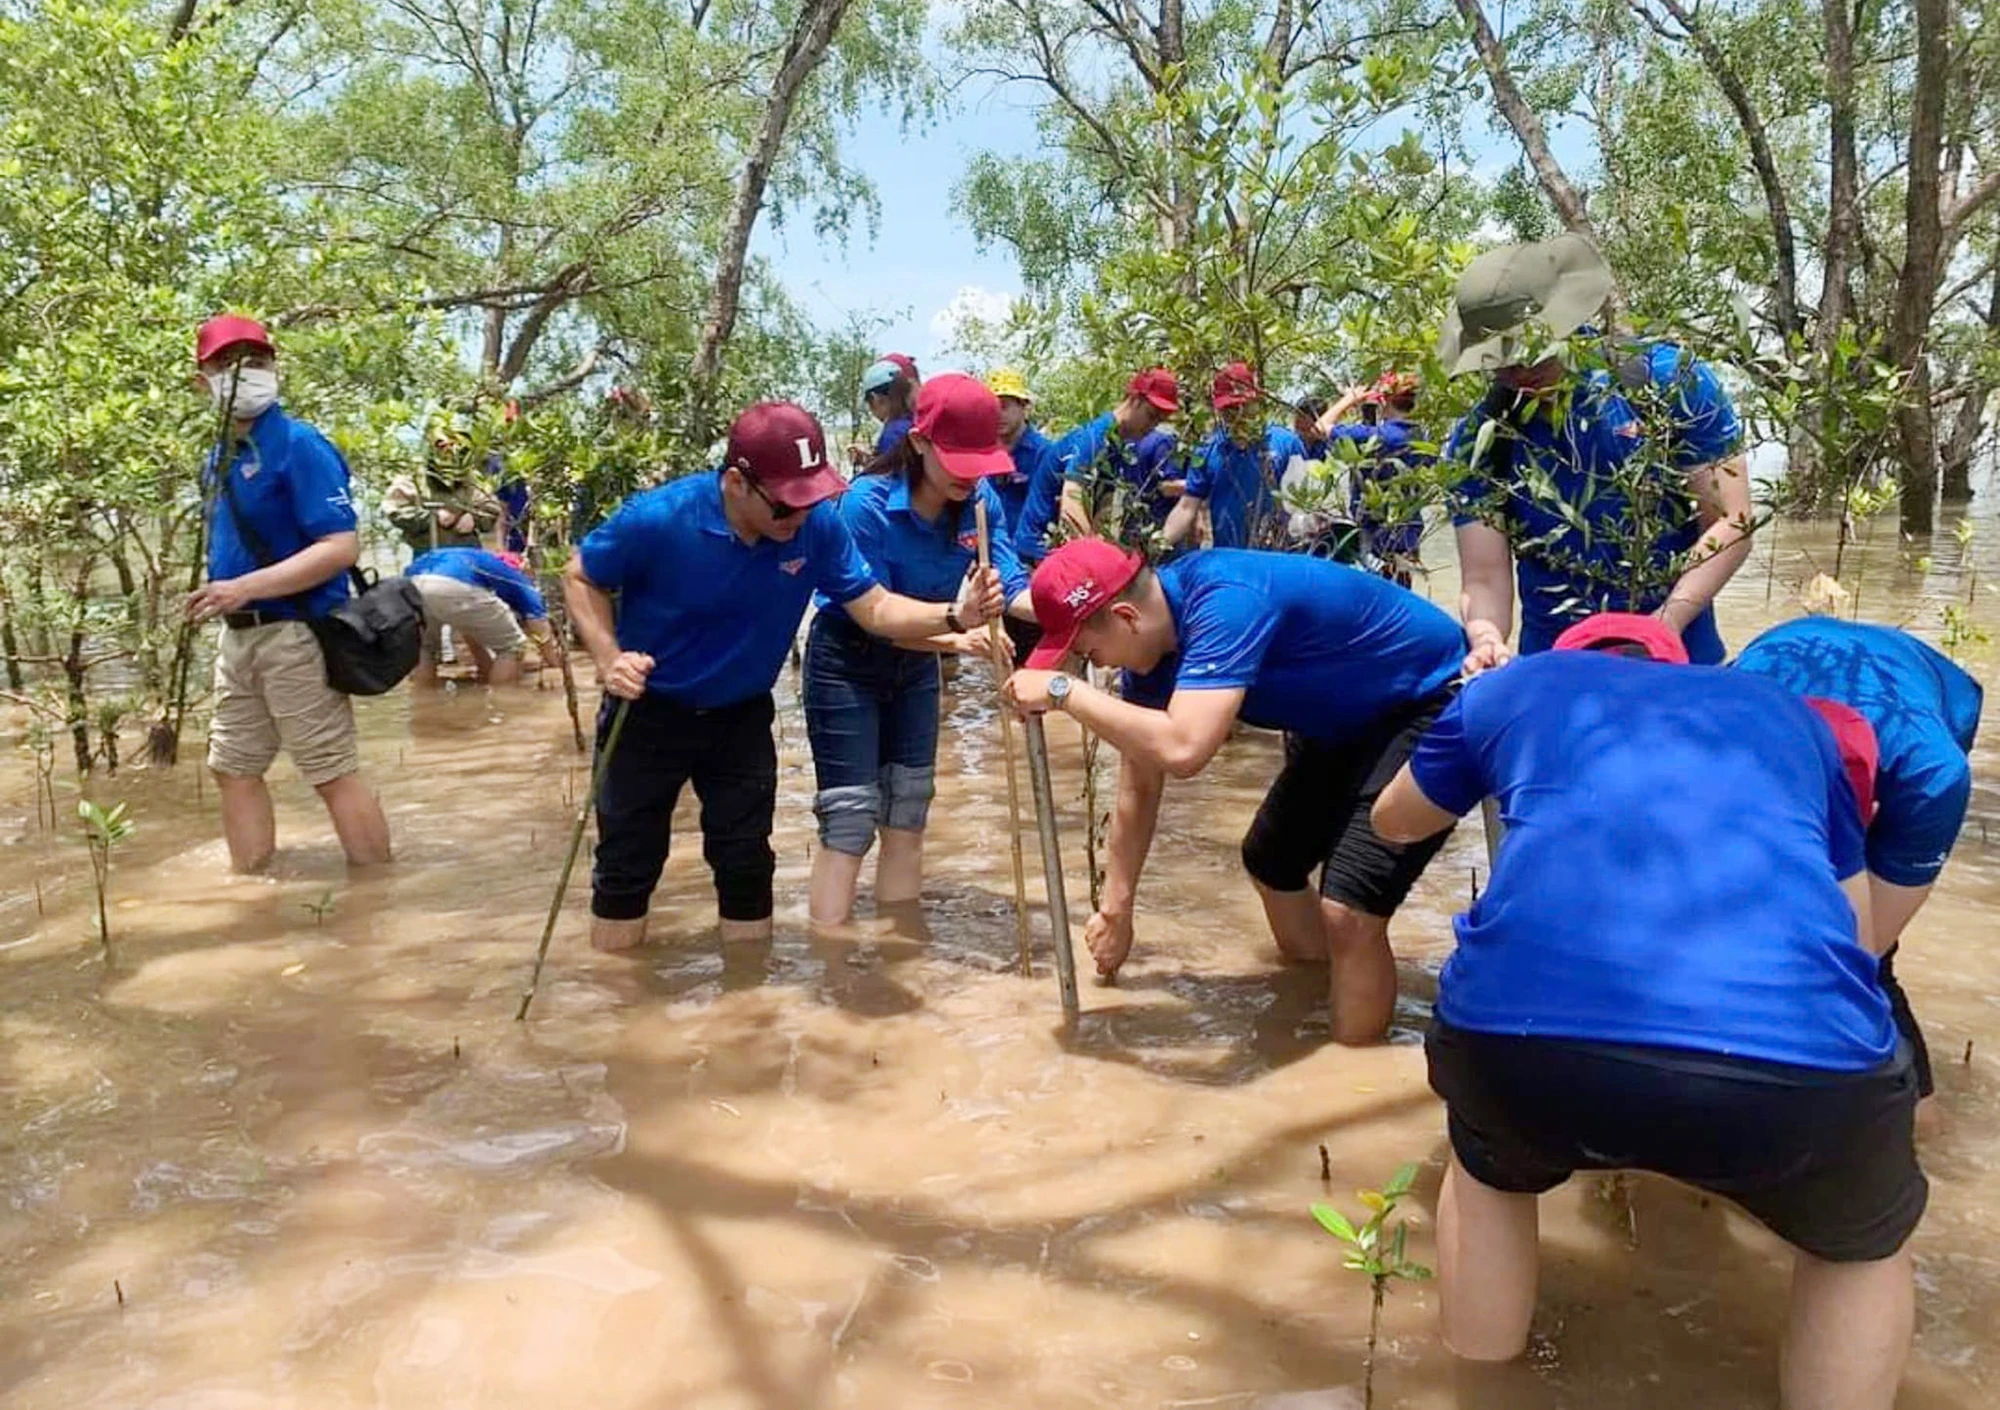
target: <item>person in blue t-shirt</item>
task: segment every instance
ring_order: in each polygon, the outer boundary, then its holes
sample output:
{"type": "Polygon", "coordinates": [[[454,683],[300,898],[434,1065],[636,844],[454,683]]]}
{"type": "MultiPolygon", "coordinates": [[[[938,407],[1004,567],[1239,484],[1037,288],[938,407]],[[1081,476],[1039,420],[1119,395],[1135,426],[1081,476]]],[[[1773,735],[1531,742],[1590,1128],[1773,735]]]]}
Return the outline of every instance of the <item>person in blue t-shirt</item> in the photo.
{"type": "MultiPolygon", "coordinates": [[[[1017,536],[1032,484],[1058,476],[1056,444],[1029,420],[1034,402],[1023,374],[1011,368],[998,368],[985,379],[996,397],[1001,410],[1000,439],[1011,458],[1011,471],[991,481],[1004,514],[996,523],[995,533],[1003,521],[1011,548],[1017,536]]],[[[1030,611],[1025,618],[1009,613],[1005,623],[1018,665],[1041,636],[1030,611]]]]}
{"type": "Polygon", "coordinates": [[[896,449],[908,434],[914,412],[914,400],[919,384],[914,363],[892,353],[878,360],[863,371],[861,386],[865,407],[881,426],[871,452],[858,446],[850,448],[850,461],[858,467],[886,456],[896,449]]]}
{"type": "Polygon", "coordinates": [[[523,653],[532,638],[546,663],[556,664],[556,644],[549,630],[547,607],[537,587],[518,563],[478,548],[441,548],[417,556],[404,571],[423,598],[425,609],[425,642],[414,679],[419,686],[436,686],[443,627],[451,626],[456,641],[468,646],[474,659],[478,684],[505,685],[521,678],[523,653]]]}
{"type": "Polygon", "coordinates": [[[390,833],[378,801],[360,778],[358,741],[350,698],[327,684],[323,652],[309,622],[348,599],[350,571],[359,559],[359,539],[346,462],[326,437],[280,408],[276,350],[266,329],[248,318],[222,314],[203,323],[196,337],[197,383],[211,398],[224,425],[227,465],[220,445],[203,469],[202,486],[207,512],[207,581],[185,604],[192,621],[222,618],[223,628],[215,669],[208,765],[216,778],[231,865],[240,872],[262,870],[276,849],[275,815],[264,776],[282,748],[325,804],[350,864],[377,864],[390,860],[390,833]]]}
{"type": "Polygon", "coordinates": [[[1114,409],[1068,432],[1055,445],[1054,462],[1036,471],[1015,532],[1015,546],[1026,563],[1038,563],[1050,550],[1049,534],[1060,516],[1071,534],[1091,534],[1093,506],[1122,482],[1148,497],[1169,491],[1160,479],[1166,470],[1173,441],[1158,439],[1159,427],[1179,410],[1178,383],[1170,369],[1152,368],[1136,373],[1127,383],[1125,395],[1114,409]]]}
{"type": "Polygon", "coordinates": [[[1928,1097],[1935,1088],[1927,1046],[1892,966],[1900,936],[1925,901],[1954,844],[1968,808],[1972,783],[1970,759],[1984,697],[1978,682],[1943,655],[1907,633],[1890,627],[1810,616],[1769,629],[1747,645],[1735,661],[1736,668],[1774,679],[1801,695],[1834,700],[1855,710],[1872,726],[1880,748],[1875,787],[1877,810],[1866,831],[1874,946],[1883,956],[1880,977],[1915,1056],[1921,1094],[1928,1097]]]}
{"type": "Polygon", "coordinates": [[[1720,664],[1726,654],[1711,607],[1718,592],[1749,556],[1752,509],[1741,431],[1732,402],[1712,369],[1671,343],[1652,343],[1625,350],[1615,371],[1573,372],[1539,340],[1584,333],[1613,289],[1612,273],[1586,239],[1568,234],[1550,241],[1493,249],[1472,262],[1462,277],[1440,341],[1440,357],[1452,373],[1487,372],[1494,379],[1479,406],[1456,425],[1446,443],[1445,458],[1465,468],[1453,507],[1461,572],[1461,614],[1471,646],[1469,672],[1505,661],[1519,587],[1520,655],[1545,650],[1568,623],[1597,611],[1653,612],[1681,634],[1697,664],[1720,664]],[[1652,487],[1644,518],[1635,521],[1616,477],[1635,454],[1650,457],[1638,467],[1652,487]]]}
{"type": "Polygon", "coordinates": [[[1286,539],[1289,519],[1279,491],[1285,471],[1295,458],[1305,459],[1305,446],[1288,427],[1260,425],[1263,394],[1249,365],[1239,362],[1226,366],[1214,379],[1210,401],[1221,423],[1195,459],[1181,497],[1169,514],[1164,533],[1170,546],[1192,540],[1204,509],[1208,512],[1212,542],[1217,548],[1279,548],[1286,539]]]}
{"type": "Polygon", "coordinates": [[[1100,973],[1115,974],[1131,950],[1136,881],[1154,836],[1164,779],[1194,777],[1213,759],[1237,721],[1285,732],[1285,760],[1243,842],[1242,854],[1281,952],[1297,961],[1329,961],[1334,1038],[1350,1045],[1378,1041],[1388,1029],[1396,993],[1396,971],[1387,936],[1389,920],[1444,839],[1407,847],[1385,843],[1368,823],[1374,797],[1448,699],[1465,648],[1462,633],[1446,613],[1390,582],[1353,568],[1303,556],[1223,549],[1192,554],[1158,570],[1102,539],[1077,539],[1056,550],[1033,575],[1031,595],[1046,639],[1004,691],[1024,712],[1064,709],[1119,750],[1122,761],[1101,907],[1085,933],[1100,973]],[[1122,699],[1051,669],[1074,651],[1094,665],[1125,670],[1122,699]]]}
{"type": "Polygon", "coordinates": [[[1743,672],[1687,665],[1683,643],[1657,619],[1620,614],[1583,623],[1594,651],[1562,649],[1479,675],[1438,718],[1374,808],[1376,830],[1410,844],[1445,828],[1490,796],[1508,823],[1488,885],[1455,924],[1457,944],[1442,972],[1426,1049],[1432,1086],[1446,1102],[1451,1154],[1438,1207],[1442,1328],[1447,1346],[1466,1358],[1504,1361],[1524,1351],[1537,1293],[1537,1197],[1582,1169],[1648,1169],[1735,1201],[1796,1249],[1782,1397],[1786,1406],[1890,1407],[1911,1334],[1914,1271],[1905,1245],[1926,1204],[1927,1186],[1914,1154],[1915,1076],[1876,974],[1858,799],[1834,731],[1791,690],[1743,672]]]}
{"type": "MultiPolygon", "coordinates": [[[[914,902],[921,888],[923,836],[934,791],[941,690],[938,651],[991,659],[990,632],[961,631],[921,643],[895,644],[869,636],[838,603],[823,599],[810,629],[804,665],[803,698],[816,775],[815,809],[820,845],[813,858],[810,915],[817,927],[840,927],[849,923],[864,859],[880,835],[875,892],[877,906],[914,902]]],[[[912,433],[890,458],[887,470],[859,477],[839,502],[839,515],[877,579],[889,589],[924,602],[952,601],[978,559],[977,509],[985,508],[991,552],[1012,615],[1029,615],[1028,578],[1012,546],[991,477],[1007,475],[1013,464],[1000,438],[1001,406],[991,390],[970,376],[950,372],[927,381],[918,395],[912,433]]]]}
{"type": "MultiPolygon", "coordinates": [[[[819,589],[865,630],[898,639],[919,639],[978,626],[1001,609],[999,581],[992,573],[968,576],[956,602],[920,602],[883,589],[830,502],[847,484],[827,463],[823,432],[812,414],[788,402],[750,406],[732,423],[722,470],[682,478],[629,498],[578,547],[565,572],[569,614],[609,696],[629,702],[618,749],[604,772],[597,813],[599,840],[593,877],[593,946],[619,951],[644,941],[650,900],[668,853],[670,820],[683,787],[691,782],[702,803],[703,853],[715,878],[724,940],[755,940],[771,934],[773,858],[770,842],[777,782],[771,692],[814,591],[819,589]]],[[[603,749],[616,714],[607,699],[599,717],[598,748],[603,749]]]]}

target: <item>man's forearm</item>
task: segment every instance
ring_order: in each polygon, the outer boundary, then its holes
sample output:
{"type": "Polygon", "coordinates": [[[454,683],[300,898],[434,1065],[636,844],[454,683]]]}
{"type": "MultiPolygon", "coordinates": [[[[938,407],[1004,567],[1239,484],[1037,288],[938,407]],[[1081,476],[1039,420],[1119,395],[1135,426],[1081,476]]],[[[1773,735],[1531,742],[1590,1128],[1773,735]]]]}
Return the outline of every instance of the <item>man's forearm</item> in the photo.
{"type": "Polygon", "coordinates": [[[1155,834],[1164,781],[1162,772],[1130,757],[1121,763],[1117,795],[1109,831],[1102,910],[1109,915],[1130,915],[1134,905],[1138,881],[1155,834]]]}
{"type": "Polygon", "coordinates": [[[582,643],[601,672],[621,653],[616,636],[611,600],[608,594],[583,577],[573,561],[564,578],[564,596],[570,619],[582,643]]]}
{"type": "Polygon", "coordinates": [[[927,602],[890,592],[879,586],[843,605],[855,622],[871,634],[899,642],[916,641],[945,635],[956,630],[948,619],[952,604],[927,602]]]}
{"type": "Polygon", "coordinates": [[[1117,750],[1129,766],[1136,763],[1156,773],[1185,776],[1197,771],[1207,760],[1193,758],[1193,746],[1178,723],[1165,711],[1134,704],[1079,679],[1072,688],[1063,709],[1117,750]]]}
{"type": "Polygon", "coordinates": [[[1722,589],[1748,559],[1752,546],[1748,525],[1733,521],[1719,521],[1705,529],[1696,550],[1699,557],[1677,580],[1660,610],[1660,617],[1677,631],[1683,630],[1711,604],[1722,589]]]}
{"type": "Polygon", "coordinates": [[[1059,517],[1074,533],[1082,535],[1092,534],[1094,530],[1090,515],[1084,504],[1082,487],[1077,481],[1064,480],[1059,505],[1059,517]]]}
{"type": "Polygon", "coordinates": [[[343,573],[358,560],[358,536],[352,533],[342,533],[323,538],[278,563],[255,570],[238,580],[251,600],[279,599],[310,591],[343,573]]]}
{"type": "Polygon", "coordinates": [[[1169,513],[1164,529],[1165,540],[1170,546],[1179,544],[1191,534],[1198,522],[1201,508],[1204,502],[1184,493],[1169,513]]]}
{"type": "Polygon", "coordinates": [[[1500,641],[1505,641],[1513,627],[1513,595],[1511,582],[1504,580],[1497,581],[1468,581],[1462,585],[1460,597],[1460,615],[1469,639],[1473,639],[1489,628],[1500,641]]]}

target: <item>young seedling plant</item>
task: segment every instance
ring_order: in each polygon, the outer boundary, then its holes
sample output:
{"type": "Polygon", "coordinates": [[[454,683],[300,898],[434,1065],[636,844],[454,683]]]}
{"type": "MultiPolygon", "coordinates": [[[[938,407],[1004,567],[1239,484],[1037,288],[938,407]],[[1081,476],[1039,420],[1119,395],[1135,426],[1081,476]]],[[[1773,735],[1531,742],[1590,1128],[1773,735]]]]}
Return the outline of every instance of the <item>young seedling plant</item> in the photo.
{"type": "Polygon", "coordinates": [[[91,862],[96,896],[100,935],[106,961],[111,958],[107,897],[111,855],[114,848],[131,836],[135,826],[127,816],[127,805],[121,802],[106,808],[88,799],[79,800],[78,812],[91,862]]]}
{"type": "Polygon", "coordinates": [[[1316,1202],[1310,1209],[1317,1223],[1344,1246],[1343,1267],[1366,1276],[1370,1282],[1371,1308],[1364,1367],[1363,1410],[1372,1410],[1372,1385],[1382,1308],[1387,1291],[1394,1280],[1419,1281],[1431,1278],[1431,1269],[1406,1258],[1407,1221],[1398,1221],[1392,1231],[1387,1229],[1391,1217],[1411,1189],[1418,1167],[1412,1162],[1401,1166],[1380,1190],[1357,1190],[1357,1197],[1370,1212],[1365,1222],[1357,1226],[1331,1205],[1316,1202]]]}

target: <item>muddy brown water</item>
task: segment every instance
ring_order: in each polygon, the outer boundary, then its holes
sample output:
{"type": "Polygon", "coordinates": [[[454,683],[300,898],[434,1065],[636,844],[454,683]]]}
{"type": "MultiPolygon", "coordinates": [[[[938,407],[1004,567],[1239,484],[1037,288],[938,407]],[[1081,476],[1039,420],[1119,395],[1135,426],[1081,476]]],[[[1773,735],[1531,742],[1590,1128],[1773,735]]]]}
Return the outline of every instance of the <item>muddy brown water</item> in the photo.
{"type": "MultiPolygon", "coordinates": [[[[312,795],[279,766],[281,858],[266,878],[232,878],[196,771],[128,772],[93,789],[129,801],[139,829],[113,866],[113,964],[100,958],[70,783],[58,781],[59,836],[37,825],[22,751],[0,772],[0,1192],[0,1402],[13,1410],[530,1407],[804,1410],[808,1407],[1343,1407],[1357,1404],[1370,1298],[1307,1212],[1418,1161],[1411,1254],[1426,1263],[1444,1139],[1415,1038],[1452,915],[1485,863],[1478,827],[1462,826],[1393,930],[1407,979],[1396,1042],[1368,1052],[1328,1046],[1321,971],[1279,964],[1235,856],[1238,838],[1276,764],[1276,740],[1245,731],[1200,781],[1173,787],[1141,893],[1140,948],[1115,989],[1084,981],[1081,1024],[1063,1033],[1043,916],[1034,977],[1014,975],[1004,775],[981,674],[968,668],[949,693],[925,903],[880,941],[835,944],[804,933],[811,771],[789,675],[783,690],[778,934],[770,944],[722,947],[688,815],[654,913],[656,940],[635,958],[595,956],[582,941],[588,885],[574,885],[532,1021],[511,1022],[584,774],[554,690],[364,702],[365,764],[395,827],[398,861],[379,875],[350,878],[312,795]]],[[[1779,1245],[1737,1213],[1661,1181],[1576,1180],[1544,1202],[1544,1291],[1530,1357],[1517,1367],[1467,1372],[1440,1350],[1431,1285],[1397,1286],[1384,1308],[1376,1403],[1404,1407],[1747,1407],[1772,1405],[1787,1263],[1779,1245]]],[[[1902,969],[1939,1061],[1941,1123],[1923,1146],[1933,1202],[1918,1235],[1919,1325],[1903,1406],[1984,1408],[2000,1383],[2000,865],[1990,719],[1972,815],[1939,891],[1909,936],[1902,969]]],[[[1977,620],[1994,625],[2000,530],[1914,564],[1882,530],[1845,565],[1864,614],[1937,635],[1941,605],[1971,598],[1977,620]]],[[[1730,589],[1725,617],[1732,642],[1797,609],[1789,588],[1832,561],[1825,531],[1788,525],[1730,589]]],[[[1050,725],[1076,924],[1085,914],[1078,741],[1066,720],[1050,725]]],[[[1974,644],[1971,662],[1990,681],[1993,649],[1974,644]]]]}

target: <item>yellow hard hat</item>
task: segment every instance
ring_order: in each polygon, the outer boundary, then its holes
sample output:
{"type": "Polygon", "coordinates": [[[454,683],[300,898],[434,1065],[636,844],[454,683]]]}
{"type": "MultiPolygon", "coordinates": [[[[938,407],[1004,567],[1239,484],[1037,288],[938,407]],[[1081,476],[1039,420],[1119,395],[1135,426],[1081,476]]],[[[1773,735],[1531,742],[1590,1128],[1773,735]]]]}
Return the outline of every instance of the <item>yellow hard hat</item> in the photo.
{"type": "Polygon", "coordinates": [[[1033,400],[1024,377],[1019,371],[1012,368],[998,368],[989,373],[985,380],[990,391],[998,398],[1012,398],[1028,404],[1033,400]]]}

